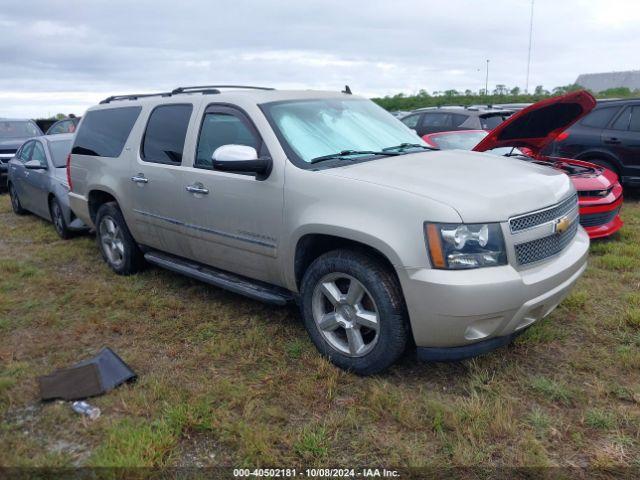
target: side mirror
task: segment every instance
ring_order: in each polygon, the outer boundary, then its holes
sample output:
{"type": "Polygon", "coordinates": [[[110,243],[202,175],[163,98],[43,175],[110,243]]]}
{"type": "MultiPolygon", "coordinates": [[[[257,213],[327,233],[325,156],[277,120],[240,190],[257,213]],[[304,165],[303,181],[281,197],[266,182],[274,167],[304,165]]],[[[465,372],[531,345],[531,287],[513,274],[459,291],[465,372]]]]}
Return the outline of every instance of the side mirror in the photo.
{"type": "Polygon", "coordinates": [[[243,145],[228,144],[221,146],[214,151],[212,157],[212,165],[215,170],[242,173],[255,173],[256,179],[261,180],[267,178],[271,171],[272,167],[272,158],[259,158],[256,149],[252,147],[243,145]]]}
{"type": "Polygon", "coordinates": [[[42,165],[39,160],[30,160],[24,163],[24,167],[29,170],[46,170],[47,168],[48,167],[42,165]]]}

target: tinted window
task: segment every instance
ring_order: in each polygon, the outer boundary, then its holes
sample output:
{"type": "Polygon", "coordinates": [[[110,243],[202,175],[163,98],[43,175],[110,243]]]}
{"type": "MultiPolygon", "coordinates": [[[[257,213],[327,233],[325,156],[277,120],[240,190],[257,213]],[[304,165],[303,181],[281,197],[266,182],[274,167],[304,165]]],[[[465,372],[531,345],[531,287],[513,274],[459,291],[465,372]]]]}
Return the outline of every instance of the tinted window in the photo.
{"type": "Polygon", "coordinates": [[[46,156],[43,145],[39,142],[34,142],[34,146],[30,161],[31,160],[35,160],[39,162],[42,166],[46,167],[47,165],[46,156]]]}
{"type": "Polygon", "coordinates": [[[484,130],[492,130],[501,124],[508,117],[504,115],[494,115],[492,116],[480,117],[481,128],[484,130]]]}
{"type": "Polygon", "coordinates": [[[629,126],[629,122],[630,118],[631,108],[627,107],[622,112],[617,118],[612,125],[611,128],[617,130],[627,130],[629,126]]]}
{"type": "Polygon", "coordinates": [[[22,162],[25,162],[29,160],[35,142],[34,141],[30,141],[23,145],[20,150],[18,157],[22,162]]]}
{"type": "Polygon", "coordinates": [[[632,110],[631,118],[630,121],[629,130],[637,132],[640,132],[640,106],[634,106],[632,110]]]}
{"type": "Polygon", "coordinates": [[[132,128],[139,115],[141,108],[136,106],[91,111],[87,113],[75,138],[72,153],[77,154],[107,157],[118,157],[121,153],[132,128]]]}
{"type": "Polygon", "coordinates": [[[212,168],[212,156],[214,151],[220,146],[229,144],[246,145],[258,149],[258,141],[252,132],[244,121],[236,115],[225,113],[207,113],[204,118],[198,143],[195,166],[201,168],[212,168]]]}
{"type": "Polygon", "coordinates": [[[415,128],[417,124],[420,117],[420,115],[411,115],[401,119],[401,120],[407,127],[411,128],[415,128]]]}
{"type": "Polygon", "coordinates": [[[144,136],[142,148],[142,156],[145,161],[157,163],[177,164],[181,163],[188,125],[192,110],[192,105],[166,105],[155,108],[150,116],[144,136]]]}
{"type": "Polygon", "coordinates": [[[604,128],[608,125],[614,114],[618,111],[618,107],[610,107],[604,108],[597,109],[593,111],[589,114],[582,120],[581,124],[588,127],[599,128],[604,128]]]}
{"type": "Polygon", "coordinates": [[[450,120],[448,114],[440,113],[426,113],[423,115],[422,124],[424,126],[435,127],[439,127],[450,126],[450,120]]]}
{"type": "Polygon", "coordinates": [[[51,154],[53,165],[58,168],[66,167],[66,163],[67,157],[71,150],[71,140],[62,140],[58,141],[54,141],[49,143],[49,150],[51,154]]]}
{"type": "Polygon", "coordinates": [[[457,114],[451,114],[451,118],[452,126],[455,127],[459,127],[466,121],[468,117],[467,115],[457,114]]]}
{"type": "Polygon", "coordinates": [[[42,134],[36,124],[30,121],[10,121],[4,120],[0,122],[0,138],[21,138],[38,136],[42,134]]]}

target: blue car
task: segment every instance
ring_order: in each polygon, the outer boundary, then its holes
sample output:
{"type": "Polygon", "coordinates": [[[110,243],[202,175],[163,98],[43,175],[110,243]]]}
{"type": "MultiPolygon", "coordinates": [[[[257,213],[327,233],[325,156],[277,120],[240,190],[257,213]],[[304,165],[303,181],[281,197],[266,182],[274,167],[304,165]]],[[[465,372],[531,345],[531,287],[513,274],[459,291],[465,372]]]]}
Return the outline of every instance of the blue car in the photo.
{"type": "Polygon", "coordinates": [[[74,232],[87,230],[86,225],[76,217],[70,208],[68,196],[69,189],[66,172],[66,161],[71,149],[73,141],[73,134],[60,134],[52,136],[40,136],[26,142],[20,147],[14,157],[8,163],[8,185],[11,202],[14,213],[21,215],[30,212],[52,222],[59,236],[64,239],[69,238],[74,232]]]}
{"type": "Polygon", "coordinates": [[[34,121],[26,119],[0,119],[0,190],[6,186],[9,160],[14,156],[21,145],[26,141],[31,138],[42,135],[42,132],[34,121]]]}

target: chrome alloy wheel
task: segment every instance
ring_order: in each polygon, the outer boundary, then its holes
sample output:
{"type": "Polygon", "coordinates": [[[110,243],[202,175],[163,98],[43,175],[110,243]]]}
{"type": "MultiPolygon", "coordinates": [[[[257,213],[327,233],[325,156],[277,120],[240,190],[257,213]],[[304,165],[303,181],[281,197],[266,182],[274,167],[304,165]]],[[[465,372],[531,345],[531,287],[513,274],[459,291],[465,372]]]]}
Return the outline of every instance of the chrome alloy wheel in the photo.
{"type": "Polygon", "coordinates": [[[333,348],[350,357],[361,357],[370,352],[378,341],[380,325],[378,309],[372,296],[360,281],[349,275],[342,273],[331,273],[323,276],[314,289],[312,300],[312,311],[315,322],[323,337],[333,348]]]}
{"type": "Polygon", "coordinates": [[[99,227],[100,239],[103,250],[109,261],[115,268],[119,268],[124,261],[125,251],[123,235],[121,230],[111,216],[107,215],[102,218],[99,227]]]}
{"type": "Polygon", "coordinates": [[[64,232],[65,228],[63,214],[61,209],[56,200],[52,204],[51,211],[53,223],[55,228],[61,236],[64,232]]]}

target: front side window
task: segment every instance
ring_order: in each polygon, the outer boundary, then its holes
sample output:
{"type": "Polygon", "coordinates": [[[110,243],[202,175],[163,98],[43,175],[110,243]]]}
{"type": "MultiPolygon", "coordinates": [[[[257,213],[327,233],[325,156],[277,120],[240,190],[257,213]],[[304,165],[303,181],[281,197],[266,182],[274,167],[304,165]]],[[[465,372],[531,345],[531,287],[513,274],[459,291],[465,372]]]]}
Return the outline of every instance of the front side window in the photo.
{"type": "Polygon", "coordinates": [[[202,125],[197,147],[197,151],[195,163],[194,167],[212,169],[212,156],[216,149],[224,145],[232,144],[250,146],[258,150],[259,148],[259,141],[250,129],[248,125],[239,117],[232,113],[213,112],[205,114],[202,125]]]}
{"type": "Polygon", "coordinates": [[[37,160],[43,167],[47,167],[46,155],[43,146],[40,142],[36,141],[34,144],[33,150],[30,161],[37,160]]]}
{"type": "Polygon", "coordinates": [[[29,160],[35,143],[35,141],[32,141],[28,142],[22,146],[18,155],[19,160],[24,163],[25,162],[29,160]]]}
{"type": "Polygon", "coordinates": [[[401,120],[406,126],[410,128],[415,129],[418,123],[420,116],[420,115],[415,114],[417,115],[411,115],[401,119],[401,120]]]}
{"type": "Polygon", "coordinates": [[[451,118],[452,126],[455,127],[459,127],[469,118],[467,115],[459,114],[451,114],[451,118]]]}
{"type": "Polygon", "coordinates": [[[29,121],[0,120],[0,138],[24,138],[33,137],[41,135],[39,128],[33,122],[29,121]]]}
{"type": "Polygon", "coordinates": [[[56,134],[71,133],[75,130],[73,122],[69,120],[65,120],[57,123],[51,127],[47,134],[56,134]]]}
{"type": "Polygon", "coordinates": [[[154,109],[149,118],[142,145],[141,155],[144,161],[149,162],[179,165],[181,163],[188,126],[193,108],[191,104],[162,105],[154,109]]]}
{"type": "MultiPolygon", "coordinates": [[[[355,99],[330,98],[326,99],[299,100],[268,103],[261,106],[284,147],[289,158],[297,165],[303,167],[319,157],[347,151],[381,151],[385,148],[406,144],[416,144],[427,147],[423,140],[389,113],[369,100],[355,99]]],[[[374,159],[363,154],[362,159],[374,159]]]]}
{"type": "Polygon", "coordinates": [[[480,117],[481,129],[491,131],[505,121],[509,117],[506,115],[501,115],[494,115],[490,116],[480,117]]]}
{"type": "Polygon", "coordinates": [[[141,107],[133,106],[89,111],[84,118],[76,135],[72,151],[73,154],[87,155],[105,157],[119,157],[132,129],[141,111],[141,107]]]}

